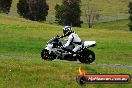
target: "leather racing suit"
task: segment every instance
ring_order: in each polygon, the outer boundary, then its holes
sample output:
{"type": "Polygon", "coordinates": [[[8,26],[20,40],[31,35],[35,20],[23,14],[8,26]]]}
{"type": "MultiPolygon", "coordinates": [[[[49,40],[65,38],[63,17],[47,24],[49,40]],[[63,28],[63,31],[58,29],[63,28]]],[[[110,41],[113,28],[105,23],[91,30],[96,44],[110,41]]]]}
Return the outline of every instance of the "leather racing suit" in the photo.
{"type": "Polygon", "coordinates": [[[69,35],[68,40],[66,43],[66,44],[63,45],[64,48],[68,47],[71,43],[72,44],[76,47],[71,51],[75,52],[81,48],[82,47],[82,43],[81,40],[78,35],[74,32],[73,32],[69,35]]]}

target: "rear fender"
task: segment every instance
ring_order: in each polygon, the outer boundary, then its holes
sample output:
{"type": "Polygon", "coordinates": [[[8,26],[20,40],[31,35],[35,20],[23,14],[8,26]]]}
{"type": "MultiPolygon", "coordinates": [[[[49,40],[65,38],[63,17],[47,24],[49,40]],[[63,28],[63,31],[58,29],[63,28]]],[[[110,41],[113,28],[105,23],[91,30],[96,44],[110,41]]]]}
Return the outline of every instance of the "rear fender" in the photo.
{"type": "Polygon", "coordinates": [[[83,45],[85,49],[86,48],[92,47],[96,46],[96,41],[85,41],[83,45]]]}

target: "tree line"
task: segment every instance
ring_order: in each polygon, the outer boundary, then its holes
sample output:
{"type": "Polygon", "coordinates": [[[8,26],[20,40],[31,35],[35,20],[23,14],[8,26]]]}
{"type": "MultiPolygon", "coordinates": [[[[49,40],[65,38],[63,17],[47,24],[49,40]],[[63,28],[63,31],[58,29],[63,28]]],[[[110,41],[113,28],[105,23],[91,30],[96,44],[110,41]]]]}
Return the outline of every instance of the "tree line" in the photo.
{"type": "Polygon", "coordinates": [[[1,12],[8,14],[12,3],[12,0],[0,0],[0,13],[3,13],[1,12]]]}
{"type": "MultiPolygon", "coordinates": [[[[55,18],[56,18],[55,20],[58,24],[63,25],[68,25],[72,26],[81,27],[81,24],[84,22],[80,20],[81,13],[80,6],[81,0],[62,0],[62,3],[60,4],[56,4],[55,9],[55,18]]],[[[47,0],[19,0],[19,2],[17,4],[17,11],[20,16],[27,19],[35,21],[46,21],[46,17],[48,14],[49,6],[46,1],[47,0]]],[[[90,5],[88,2],[85,12],[85,17],[86,17],[89,28],[91,28],[93,24],[93,21],[95,17],[99,17],[99,15],[96,11],[95,7],[91,6],[90,5]]],[[[12,0],[0,0],[0,13],[4,13],[8,14],[9,13],[12,2],[12,0]]],[[[129,11],[128,11],[130,15],[129,20],[130,20],[129,27],[132,32],[132,1],[130,1],[128,7],[129,7],[129,11]]]]}
{"type": "MultiPolygon", "coordinates": [[[[74,26],[81,27],[82,21],[80,21],[81,12],[80,7],[81,0],[62,0],[62,4],[60,5],[56,4],[55,8],[56,12],[55,11],[56,15],[55,13],[56,20],[55,20],[58,24],[63,25],[69,25],[74,26]]],[[[20,16],[27,19],[35,21],[46,21],[46,17],[48,14],[49,7],[46,1],[47,0],[19,0],[19,2],[17,4],[17,11],[20,16]]],[[[7,13],[7,14],[9,13],[12,2],[12,0],[0,0],[0,12],[7,13]]]]}

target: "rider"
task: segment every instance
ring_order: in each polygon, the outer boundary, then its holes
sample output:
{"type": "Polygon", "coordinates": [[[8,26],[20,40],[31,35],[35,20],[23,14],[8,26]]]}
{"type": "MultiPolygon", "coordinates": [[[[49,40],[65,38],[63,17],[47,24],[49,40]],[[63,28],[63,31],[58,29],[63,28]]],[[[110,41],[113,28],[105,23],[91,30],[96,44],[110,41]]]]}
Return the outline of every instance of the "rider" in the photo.
{"type": "Polygon", "coordinates": [[[75,46],[74,49],[73,48],[71,52],[74,53],[75,56],[76,51],[80,49],[82,47],[82,43],[81,40],[77,34],[73,31],[72,32],[72,27],[70,26],[65,26],[63,29],[64,36],[63,34],[64,37],[69,36],[68,38],[68,42],[67,40],[66,44],[63,45],[63,48],[65,48],[72,44],[75,46]]]}

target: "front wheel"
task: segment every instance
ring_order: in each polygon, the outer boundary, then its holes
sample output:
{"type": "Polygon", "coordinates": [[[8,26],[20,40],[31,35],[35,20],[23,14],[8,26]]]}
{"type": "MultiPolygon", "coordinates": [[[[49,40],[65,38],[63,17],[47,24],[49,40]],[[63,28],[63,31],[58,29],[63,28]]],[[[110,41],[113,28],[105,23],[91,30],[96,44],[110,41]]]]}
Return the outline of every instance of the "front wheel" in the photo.
{"type": "Polygon", "coordinates": [[[82,51],[83,52],[79,54],[78,59],[81,63],[89,64],[93,62],[95,59],[95,55],[93,51],[86,49],[82,51]]]}
{"type": "Polygon", "coordinates": [[[47,49],[43,49],[41,53],[41,55],[42,59],[46,60],[50,60],[51,61],[55,59],[56,57],[56,56],[52,51],[49,55],[49,51],[47,49]]]}

